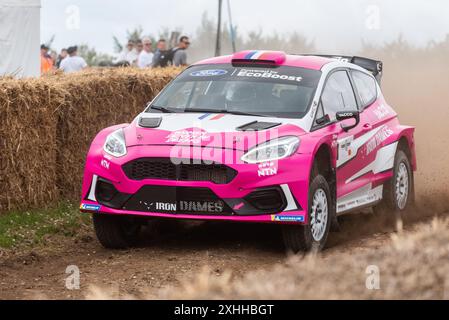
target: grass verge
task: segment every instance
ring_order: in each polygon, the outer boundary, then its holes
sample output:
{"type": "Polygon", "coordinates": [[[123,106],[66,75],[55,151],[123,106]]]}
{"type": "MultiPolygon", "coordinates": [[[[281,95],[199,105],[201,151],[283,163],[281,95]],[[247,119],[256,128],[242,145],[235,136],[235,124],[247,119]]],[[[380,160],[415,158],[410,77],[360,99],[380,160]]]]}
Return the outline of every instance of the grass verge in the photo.
{"type": "Polygon", "coordinates": [[[64,202],[53,208],[37,210],[33,210],[22,212],[18,211],[0,215],[0,248],[8,249],[20,247],[33,246],[40,244],[45,244],[45,240],[52,235],[75,236],[79,230],[90,225],[90,215],[80,213],[78,207],[70,203],[64,202]]]}

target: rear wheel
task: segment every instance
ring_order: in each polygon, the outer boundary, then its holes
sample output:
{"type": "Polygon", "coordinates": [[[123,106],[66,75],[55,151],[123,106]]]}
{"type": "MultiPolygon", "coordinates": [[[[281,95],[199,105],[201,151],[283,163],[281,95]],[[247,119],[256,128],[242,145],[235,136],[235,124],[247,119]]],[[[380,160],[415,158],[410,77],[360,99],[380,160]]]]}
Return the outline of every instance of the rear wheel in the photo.
{"type": "Polygon", "coordinates": [[[395,219],[396,227],[398,229],[402,229],[402,212],[408,208],[413,201],[413,174],[411,168],[410,162],[406,154],[403,150],[400,149],[396,152],[393,171],[393,176],[389,181],[384,184],[383,199],[378,205],[374,207],[374,212],[378,215],[392,217],[395,219]]]}
{"type": "Polygon", "coordinates": [[[309,187],[309,196],[308,225],[289,225],[283,226],[283,237],[285,245],[288,249],[294,253],[311,251],[318,251],[324,248],[329,231],[333,215],[333,209],[334,207],[331,202],[330,190],[329,185],[325,178],[321,175],[316,175],[309,187]]]}
{"type": "Polygon", "coordinates": [[[138,239],[139,232],[141,228],[141,223],[132,217],[116,215],[111,215],[98,213],[94,213],[92,217],[96,235],[99,241],[105,248],[116,249],[123,249],[135,245],[138,239]]]}

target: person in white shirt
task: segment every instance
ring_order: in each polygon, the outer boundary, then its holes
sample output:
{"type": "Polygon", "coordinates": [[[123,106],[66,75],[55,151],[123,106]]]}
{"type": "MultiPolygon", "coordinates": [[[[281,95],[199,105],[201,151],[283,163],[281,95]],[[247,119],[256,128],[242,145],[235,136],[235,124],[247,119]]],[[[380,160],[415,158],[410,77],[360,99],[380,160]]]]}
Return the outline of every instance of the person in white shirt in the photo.
{"type": "Polygon", "coordinates": [[[151,67],[153,59],[152,44],[152,42],[150,38],[145,37],[142,41],[143,45],[143,49],[140,53],[139,55],[137,64],[140,69],[151,67]]]}
{"type": "Polygon", "coordinates": [[[135,65],[137,61],[138,57],[138,55],[135,42],[133,40],[129,40],[125,48],[124,48],[115,62],[118,63],[122,63],[126,62],[130,65],[135,65]]]}
{"type": "Polygon", "coordinates": [[[60,68],[62,70],[66,73],[71,73],[75,72],[80,71],[88,66],[85,60],[81,57],[77,56],[77,46],[72,46],[74,47],[69,47],[67,50],[68,56],[61,61],[60,68]]]}

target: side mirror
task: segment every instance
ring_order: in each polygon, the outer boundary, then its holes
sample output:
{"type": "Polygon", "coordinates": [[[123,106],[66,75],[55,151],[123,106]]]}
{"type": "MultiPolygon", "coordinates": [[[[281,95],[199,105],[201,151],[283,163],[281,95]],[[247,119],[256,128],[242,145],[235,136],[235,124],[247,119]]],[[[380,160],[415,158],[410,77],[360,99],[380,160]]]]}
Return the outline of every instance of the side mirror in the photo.
{"type": "Polygon", "coordinates": [[[347,132],[351,129],[355,127],[359,124],[360,120],[360,115],[359,111],[342,111],[336,113],[336,119],[339,121],[350,119],[354,119],[355,121],[356,122],[352,125],[346,125],[342,124],[341,126],[344,131],[347,132]]]}

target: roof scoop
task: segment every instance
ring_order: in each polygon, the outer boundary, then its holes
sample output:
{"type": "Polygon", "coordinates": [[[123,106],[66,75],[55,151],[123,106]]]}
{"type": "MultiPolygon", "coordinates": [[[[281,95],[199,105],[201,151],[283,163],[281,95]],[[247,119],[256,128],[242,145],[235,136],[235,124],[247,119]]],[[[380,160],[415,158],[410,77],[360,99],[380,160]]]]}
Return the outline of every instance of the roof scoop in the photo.
{"type": "Polygon", "coordinates": [[[247,65],[256,64],[269,65],[276,66],[281,65],[285,62],[286,58],[285,52],[281,51],[252,50],[247,50],[235,53],[232,57],[232,64],[234,65],[249,64],[247,65]]]}

